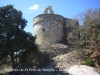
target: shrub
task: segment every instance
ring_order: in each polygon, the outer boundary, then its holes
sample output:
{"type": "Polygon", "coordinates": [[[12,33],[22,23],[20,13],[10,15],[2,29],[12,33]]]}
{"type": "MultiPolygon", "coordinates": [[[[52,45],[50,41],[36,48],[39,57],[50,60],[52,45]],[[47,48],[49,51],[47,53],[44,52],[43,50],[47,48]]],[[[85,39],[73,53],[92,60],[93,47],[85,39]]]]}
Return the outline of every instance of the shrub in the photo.
{"type": "Polygon", "coordinates": [[[87,59],[86,58],[82,64],[81,62],[81,65],[85,65],[94,67],[95,65],[92,59],[88,58],[87,59]]]}

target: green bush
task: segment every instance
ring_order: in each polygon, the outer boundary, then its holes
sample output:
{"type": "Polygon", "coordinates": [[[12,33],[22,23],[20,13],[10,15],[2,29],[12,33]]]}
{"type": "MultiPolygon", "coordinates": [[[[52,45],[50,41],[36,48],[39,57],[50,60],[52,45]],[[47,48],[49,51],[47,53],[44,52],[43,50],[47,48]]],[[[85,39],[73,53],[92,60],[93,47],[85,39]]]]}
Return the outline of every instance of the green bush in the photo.
{"type": "Polygon", "coordinates": [[[85,65],[94,67],[95,65],[92,59],[88,58],[87,59],[86,58],[82,64],[81,62],[81,65],[85,65]]]}

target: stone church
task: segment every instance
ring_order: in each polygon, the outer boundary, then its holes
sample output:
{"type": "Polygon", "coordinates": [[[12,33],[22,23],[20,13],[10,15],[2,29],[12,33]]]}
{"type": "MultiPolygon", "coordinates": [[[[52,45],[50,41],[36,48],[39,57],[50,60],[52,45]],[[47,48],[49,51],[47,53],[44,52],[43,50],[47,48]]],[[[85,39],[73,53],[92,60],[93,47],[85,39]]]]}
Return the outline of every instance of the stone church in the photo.
{"type": "Polygon", "coordinates": [[[77,35],[76,34],[79,27],[79,24],[77,20],[63,17],[63,16],[58,14],[54,14],[54,11],[53,11],[51,6],[49,6],[45,8],[44,13],[45,14],[41,14],[37,16],[33,19],[34,25],[33,24],[34,30],[34,34],[36,37],[36,43],[40,45],[42,44],[46,44],[59,43],[69,43],[75,41],[77,39],[77,35]]]}

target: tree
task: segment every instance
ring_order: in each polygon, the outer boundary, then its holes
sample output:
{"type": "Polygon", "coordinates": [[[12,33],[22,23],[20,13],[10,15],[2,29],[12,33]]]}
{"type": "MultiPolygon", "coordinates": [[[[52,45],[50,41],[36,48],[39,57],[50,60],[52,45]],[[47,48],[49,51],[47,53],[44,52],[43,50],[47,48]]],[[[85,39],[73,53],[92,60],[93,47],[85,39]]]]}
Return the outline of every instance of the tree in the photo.
{"type": "Polygon", "coordinates": [[[15,61],[15,54],[13,53],[18,52],[21,50],[23,51],[28,50],[36,50],[36,46],[34,42],[35,42],[35,38],[33,36],[26,32],[24,30],[25,27],[27,22],[22,16],[22,12],[18,10],[17,10],[12,6],[14,5],[9,5],[1,7],[0,8],[0,53],[3,55],[5,53],[7,54],[4,56],[8,56],[9,55],[11,59],[12,64],[12,68],[16,68],[15,61]]]}
{"type": "Polygon", "coordinates": [[[84,41],[86,44],[86,42],[90,42],[91,44],[91,46],[93,46],[95,41],[100,38],[98,37],[100,33],[100,27],[99,29],[100,25],[100,8],[96,9],[92,10],[94,9],[89,9],[84,12],[81,13],[76,16],[76,20],[77,19],[82,22],[80,23],[83,24],[79,30],[78,29],[78,33],[82,34],[81,35],[80,39],[82,40],[80,41],[84,41]]]}
{"type": "Polygon", "coordinates": [[[99,21],[100,17],[100,8],[96,8],[98,9],[87,9],[86,11],[82,12],[75,16],[74,15],[75,20],[76,18],[80,23],[82,25],[86,24],[84,23],[90,20],[93,20],[98,19],[99,21]]]}

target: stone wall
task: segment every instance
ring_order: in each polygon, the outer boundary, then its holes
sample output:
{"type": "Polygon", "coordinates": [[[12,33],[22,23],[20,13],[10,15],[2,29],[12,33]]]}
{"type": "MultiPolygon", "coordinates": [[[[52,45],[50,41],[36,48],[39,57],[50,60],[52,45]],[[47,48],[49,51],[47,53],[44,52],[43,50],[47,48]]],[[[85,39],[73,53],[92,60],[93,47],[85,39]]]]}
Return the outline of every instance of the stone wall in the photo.
{"type": "Polygon", "coordinates": [[[64,18],[63,16],[55,14],[41,14],[37,16],[36,16],[33,21],[34,23],[33,27],[34,25],[34,35],[37,37],[36,42],[38,44],[44,44],[53,43],[57,43],[61,42],[65,44],[72,43],[76,41],[77,39],[77,30],[79,29],[79,25],[78,21],[74,19],[64,18]]]}
{"type": "Polygon", "coordinates": [[[37,37],[36,42],[38,44],[43,44],[52,43],[56,43],[60,42],[62,37],[63,37],[64,33],[63,32],[63,27],[64,19],[61,15],[53,14],[43,14],[36,16],[33,21],[34,21],[34,35],[37,37]]]}
{"type": "Polygon", "coordinates": [[[64,35],[67,35],[67,39],[69,43],[75,42],[77,39],[77,31],[79,28],[79,24],[77,20],[73,19],[65,18],[64,29],[65,27],[64,31],[64,35]]]}

